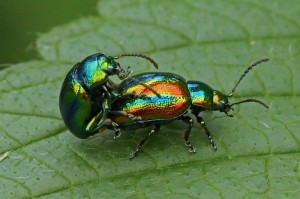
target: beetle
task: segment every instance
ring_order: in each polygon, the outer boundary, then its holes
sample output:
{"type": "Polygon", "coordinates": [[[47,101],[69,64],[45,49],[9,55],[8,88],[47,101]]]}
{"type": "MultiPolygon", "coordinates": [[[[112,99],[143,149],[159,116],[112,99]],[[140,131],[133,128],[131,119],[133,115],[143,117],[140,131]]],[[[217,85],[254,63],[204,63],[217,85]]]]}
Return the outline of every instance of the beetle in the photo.
{"type": "MultiPolygon", "coordinates": [[[[110,104],[112,100],[118,97],[117,89],[117,85],[109,79],[110,75],[117,75],[120,80],[127,79],[131,72],[129,66],[126,72],[115,59],[127,56],[141,57],[149,61],[158,69],[158,65],[154,60],[147,56],[140,54],[124,54],[114,57],[100,53],[96,53],[87,57],[82,61],[76,64],[67,74],[61,88],[59,99],[59,104],[60,112],[65,124],[71,132],[77,137],[83,139],[95,134],[99,128],[100,128],[110,120],[107,117],[107,113],[110,109],[110,104]]],[[[134,120],[139,118],[122,111],[115,111],[114,112],[125,116],[134,120]]],[[[113,126],[116,132],[119,130],[116,123],[110,122],[109,124],[113,126]]],[[[127,94],[130,96],[138,98],[140,96],[133,94],[127,94]]]]}
{"type": "MultiPolygon", "coordinates": [[[[118,92],[123,96],[133,92],[140,95],[145,95],[149,98],[144,99],[140,98],[135,98],[121,97],[117,99],[111,104],[112,110],[122,110],[128,113],[141,117],[143,119],[135,121],[121,115],[112,115],[108,114],[112,120],[118,124],[120,129],[136,129],[149,126],[154,126],[154,127],[147,136],[140,141],[135,150],[130,156],[130,159],[134,157],[141,149],[142,146],[151,134],[159,131],[161,125],[171,122],[175,120],[180,120],[189,125],[184,135],[184,139],[189,151],[195,153],[196,151],[189,139],[189,136],[194,122],[192,118],[187,115],[188,109],[195,116],[198,123],[203,127],[212,147],[217,150],[215,143],[212,138],[211,134],[207,127],[203,119],[199,114],[203,111],[217,111],[224,112],[227,116],[232,117],[229,113],[235,105],[250,102],[258,103],[266,108],[269,108],[267,104],[257,99],[246,99],[238,102],[232,103],[229,102],[229,98],[232,97],[238,85],[248,72],[254,67],[263,62],[267,62],[269,59],[265,58],[257,61],[248,67],[240,77],[229,95],[214,89],[204,82],[190,80],[186,81],[183,77],[172,73],[152,72],[144,73],[133,76],[124,81],[119,85],[118,92]],[[136,82],[140,82],[153,89],[150,89],[136,82]],[[159,97],[155,92],[159,93],[159,97]]],[[[107,128],[112,128],[108,126],[107,128]]]]}

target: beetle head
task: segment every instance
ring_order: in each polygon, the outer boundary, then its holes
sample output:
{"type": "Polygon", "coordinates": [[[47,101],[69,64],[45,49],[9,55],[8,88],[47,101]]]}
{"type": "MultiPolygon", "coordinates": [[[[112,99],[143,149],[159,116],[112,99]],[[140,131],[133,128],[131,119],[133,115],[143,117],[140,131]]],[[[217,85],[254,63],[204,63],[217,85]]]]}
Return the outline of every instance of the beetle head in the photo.
{"type": "Polygon", "coordinates": [[[121,67],[119,63],[115,61],[115,57],[113,57],[106,55],[102,54],[98,54],[97,58],[100,69],[100,70],[104,72],[108,75],[118,75],[120,79],[124,79],[124,77],[127,77],[130,73],[130,71],[124,72],[126,71],[122,68],[121,67]]]}
{"type": "Polygon", "coordinates": [[[257,61],[249,66],[240,77],[239,79],[232,90],[230,94],[227,95],[222,93],[218,91],[214,91],[214,94],[213,101],[215,109],[220,110],[218,111],[223,112],[228,116],[232,117],[233,116],[228,113],[230,110],[234,110],[233,107],[234,106],[238,104],[246,103],[251,102],[257,103],[265,107],[265,108],[269,108],[268,105],[261,101],[257,99],[253,99],[251,98],[247,99],[237,102],[233,103],[229,103],[229,97],[233,96],[234,93],[237,87],[241,81],[246,75],[250,70],[261,63],[269,61],[268,57],[257,61]]]}
{"type": "Polygon", "coordinates": [[[214,90],[213,95],[213,109],[215,110],[219,110],[221,112],[227,113],[225,114],[228,115],[228,113],[232,108],[231,109],[231,104],[229,102],[228,95],[226,95],[220,92],[221,91],[214,90]]]}

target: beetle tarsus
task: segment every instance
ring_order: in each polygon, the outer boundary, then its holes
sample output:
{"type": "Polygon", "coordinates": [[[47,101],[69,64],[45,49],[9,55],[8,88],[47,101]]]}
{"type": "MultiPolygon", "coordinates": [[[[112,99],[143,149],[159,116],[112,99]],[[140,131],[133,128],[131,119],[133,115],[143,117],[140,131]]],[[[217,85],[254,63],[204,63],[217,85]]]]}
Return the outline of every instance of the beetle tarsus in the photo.
{"type": "Polygon", "coordinates": [[[121,136],[121,132],[120,129],[119,129],[115,131],[114,138],[113,139],[115,140],[119,137],[121,136]]]}
{"type": "Polygon", "coordinates": [[[229,117],[233,117],[233,115],[228,113],[229,112],[225,112],[225,114],[229,117]]]}
{"type": "Polygon", "coordinates": [[[138,120],[138,121],[142,120],[142,117],[133,115],[134,114],[127,114],[127,117],[132,120],[136,120],[134,121],[138,120]]]}
{"type": "Polygon", "coordinates": [[[121,131],[118,124],[114,122],[111,123],[111,124],[115,132],[113,140],[114,138],[114,140],[117,139],[119,136],[120,138],[121,132],[121,131]]]}
{"type": "Polygon", "coordinates": [[[111,115],[118,116],[122,116],[127,117],[131,120],[136,120],[134,121],[138,120],[136,121],[142,120],[142,117],[133,115],[134,114],[130,114],[125,111],[110,111],[109,114],[111,115]]]}

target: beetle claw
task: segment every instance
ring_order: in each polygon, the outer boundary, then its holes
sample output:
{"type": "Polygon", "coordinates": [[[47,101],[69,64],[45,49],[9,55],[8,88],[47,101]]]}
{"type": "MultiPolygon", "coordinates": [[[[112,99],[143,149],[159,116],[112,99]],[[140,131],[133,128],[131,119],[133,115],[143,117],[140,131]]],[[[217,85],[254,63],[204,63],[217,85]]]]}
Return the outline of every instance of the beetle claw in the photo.
{"type": "Polygon", "coordinates": [[[134,152],[132,152],[129,157],[130,160],[134,158],[136,155],[136,153],[134,152]]]}
{"type": "Polygon", "coordinates": [[[189,148],[189,152],[192,153],[196,154],[194,153],[196,153],[196,149],[192,147],[193,148],[189,148]]]}
{"type": "Polygon", "coordinates": [[[189,148],[189,152],[192,153],[194,153],[195,155],[196,151],[196,150],[193,146],[189,140],[188,139],[185,143],[188,148],[189,148]]]}

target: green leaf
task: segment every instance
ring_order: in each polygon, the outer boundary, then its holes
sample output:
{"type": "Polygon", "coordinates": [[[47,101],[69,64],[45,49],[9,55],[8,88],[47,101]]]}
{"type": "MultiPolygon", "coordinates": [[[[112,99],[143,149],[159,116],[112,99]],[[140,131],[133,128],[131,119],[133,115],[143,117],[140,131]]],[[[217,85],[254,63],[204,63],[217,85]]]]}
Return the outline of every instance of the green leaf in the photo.
{"type": "MultiPolygon", "coordinates": [[[[85,17],[54,29],[38,38],[37,47],[42,59],[14,65],[0,71],[0,142],[0,154],[4,154],[0,162],[0,195],[4,198],[133,198],[285,198],[298,198],[300,194],[300,121],[299,88],[300,60],[300,8],[296,0],[282,1],[278,0],[252,1],[209,1],[177,0],[153,1],[139,0],[114,1],[102,0],[98,5],[99,17],[85,17]],[[271,58],[270,62],[259,66],[246,77],[238,88],[232,102],[251,97],[261,99],[270,105],[269,111],[256,104],[244,104],[236,108],[233,119],[218,113],[202,113],[218,147],[218,151],[214,152],[210,147],[204,130],[195,122],[190,139],[198,151],[195,155],[189,153],[182,138],[187,126],[181,122],[176,122],[163,126],[160,133],[151,137],[138,156],[133,161],[128,160],[129,155],[141,138],[149,132],[149,128],[135,131],[124,131],[119,139],[113,141],[113,132],[109,131],[92,139],[80,140],[68,132],[61,118],[58,108],[58,98],[61,85],[66,74],[74,64],[88,55],[98,52],[115,55],[122,53],[142,53],[153,57],[160,65],[159,71],[170,71],[181,75],[189,80],[200,80],[223,92],[228,93],[241,74],[250,63],[264,57],[271,58]]],[[[123,66],[130,65],[135,73],[155,70],[149,63],[137,58],[127,58],[120,61],[123,66]]]]}

